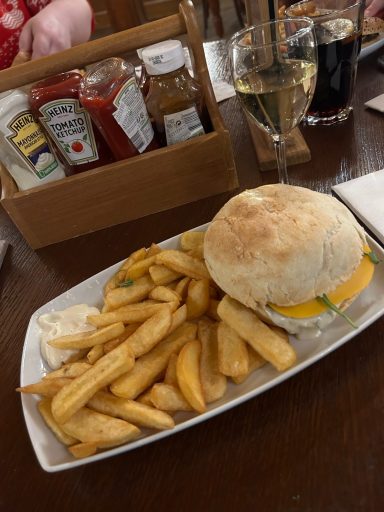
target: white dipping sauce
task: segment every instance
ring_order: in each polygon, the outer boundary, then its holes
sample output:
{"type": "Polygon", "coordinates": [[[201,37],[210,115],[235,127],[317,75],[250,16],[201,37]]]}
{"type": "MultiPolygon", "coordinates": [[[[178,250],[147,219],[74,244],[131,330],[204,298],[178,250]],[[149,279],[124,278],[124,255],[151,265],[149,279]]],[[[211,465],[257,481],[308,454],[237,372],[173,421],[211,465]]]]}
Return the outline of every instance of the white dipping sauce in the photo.
{"type": "Polygon", "coordinates": [[[50,346],[47,342],[61,336],[90,331],[94,330],[97,328],[87,322],[87,316],[101,313],[96,307],[91,307],[85,304],[79,304],[67,308],[61,311],[56,311],[41,315],[37,321],[40,328],[40,346],[42,356],[51,369],[58,369],[69,357],[77,352],[77,350],[60,349],[50,346]]]}

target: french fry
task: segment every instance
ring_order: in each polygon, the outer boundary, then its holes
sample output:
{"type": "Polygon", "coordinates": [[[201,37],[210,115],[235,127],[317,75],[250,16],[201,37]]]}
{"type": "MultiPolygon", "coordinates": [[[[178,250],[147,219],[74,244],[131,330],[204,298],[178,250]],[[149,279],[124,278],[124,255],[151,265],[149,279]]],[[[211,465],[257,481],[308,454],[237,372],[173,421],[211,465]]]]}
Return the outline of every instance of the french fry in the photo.
{"type": "Polygon", "coordinates": [[[95,345],[95,346],[91,348],[86,357],[89,363],[93,364],[104,355],[104,345],[95,345]]]}
{"type": "Polygon", "coordinates": [[[51,410],[51,398],[44,398],[38,402],[37,406],[39,411],[45,422],[50,429],[55,435],[59,441],[68,446],[72,445],[77,442],[77,439],[69,435],[65,432],[61,428],[54,419],[51,410]]]}
{"type": "Polygon", "coordinates": [[[178,303],[181,301],[181,297],[176,292],[165,286],[156,286],[149,294],[149,298],[155,300],[165,302],[174,302],[178,303]]]}
{"type": "Polygon", "coordinates": [[[153,384],[165,369],[172,353],[178,353],[185,343],[195,338],[196,334],[196,326],[186,322],[177,329],[170,335],[156,346],[148,353],[136,360],[134,367],[128,372],[117,379],[113,382],[110,388],[114,395],[132,399],[137,397],[153,384]]]}
{"type": "Polygon", "coordinates": [[[204,244],[205,232],[193,231],[187,231],[182,234],[180,238],[180,246],[183,251],[189,251],[198,248],[204,244]]]}
{"type": "Polygon", "coordinates": [[[157,344],[162,340],[169,330],[172,322],[172,316],[169,308],[165,307],[142,324],[126,341],[131,350],[135,358],[137,358],[147,353],[157,344]]]}
{"type": "Polygon", "coordinates": [[[152,388],[149,388],[143,393],[138,396],[135,401],[139,403],[153,407],[153,404],[150,397],[151,389],[152,388]]]}
{"type": "Polygon", "coordinates": [[[112,324],[98,330],[91,331],[70,335],[62,336],[49,341],[49,345],[50,345],[56,348],[65,349],[77,349],[90,348],[95,345],[102,344],[121,335],[124,331],[124,325],[121,321],[116,323],[112,324]]]}
{"type": "Polygon", "coordinates": [[[260,368],[266,364],[266,360],[260,355],[249,345],[247,346],[248,354],[248,372],[242,375],[232,377],[233,383],[240,384],[245,381],[252,372],[260,368]]]}
{"type": "Polygon", "coordinates": [[[125,279],[127,280],[131,279],[132,280],[136,280],[145,275],[149,273],[149,268],[156,263],[155,262],[156,255],[153,255],[133,264],[126,272],[125,279]]]}
{"type": "Polygon", "coordinates": [[[156,264],[162,264],[169,268],[186,276],[196,279],[210,279],[209,273],[204,262],[196,258],[194,258],[183,252],[175,250],[164,250],[156,256],[156,264]]]}
{"type": "Polygon", "coordinates": [[[191,279],[192,278],[186,277],[185,277],[179,281],[176,286],[175,291],[181,298],[183,301],[187,297],[188,289],[191,279]]]}
{"type": "Polygon", "coordinates": [[[104,296],[111,290],[117,287],[121,282],[125,280],[126,272],[134,263],[143,259],[147,256],[147,252],[145,248],[141,248],[130,255],[121,266],[117,273],[112,276],[109,280],[104,287],[104,296]]]}
{"type": "Polygon", "coordinates": [[[202,279],[200,280],[191,280],[188,287],[188,291],[186,299],[187,311],[187,316],[188,320],[197,318],[201,316],[208,310],[210,302],[209,291],[209,281],[206,279],[202,279]]]}
{"type": "Polygon", "coordinates": [[[218,363],[220,372],[225,375],[232,377],[237,377],[243,375],[248,374],[249,364],[249,359],[247,345],[247,343],[238,335],[239,334],[224,322],[220,322],[218,326],[218,363]]]}
{"type": "MultiPolygon", "coordinates": [[[[192,408],[201,413],[205,412],[206,408],[200,377],[200,366],[201,344],[199,340],[192,340],[184,345],[179,354],[177,361],[177,378],[179,387],[183,395],[192,408]]],[[[153,401],[153,394],[150,395],[153,401]]]]}
{"type": "Polygon", "coordinates": [[[198,324],[198,338],[201,343],[200,370],[200,375],[201,385],[205,402],[210,403],[219,399],[224,395],[227,388],[227,381],[226,376],[219,372],[218,357],[218,349],[217,326],[211,322],[206,320],[200,320],[198,324]]]}
{"type": "Polygon", "coordinates": [[[69,384],[72,380],[68,378],[65,378],[61,378],[49,379],[44,379],[39,382],[16,388],[16,391],[27,394],[35,394],[40,395],[46,397],[52,397],[56,395],[65,385],[69,384]]]}
{"type": "Polygon", "coordinates": [[[207,316],[216,321],[220,321],[220,318],[217,312],[217,309],[220,301],[215,299],[210,298],[209,304],[208,308],[206,312],[207,316]]]}
{"type": "Polygon", "coordinates": [[[103,345],[104,353],[108,353],[109,352],[115,348],[123,342],[136,331],[136,329],[142,324],[138,323],[134,323],[136,324],[130,324],[126,326],[124,332],[118,337],[114,339],[107,342],[103,345]]]}
{"type": "MultiPolygon", "coordinates": [[[[97,361],[87,372],[72,380],[65,386],[53,397],[52,404],[52,413],[55,420],[60,424],[64,423],[82,407],[86,404],[89,399],[99,390],[113,381],[117,378],[131,369],[134,364],[134,356],[127,342],[124,342],[97,361]]],[[[82,441],[87,441],[87,439],[78,438],[82,441]]]]}
{"type": "Polygon", "coordinates": [[[147,257],[151,257],[161,252],[162,250],[156,243],[152,243],[150,247],[147,252],[147,257]]]}
{"type": "Polygon", "coordinates": [[[66,364],[57,370],[51,372],[46,375],[43,379],[54,379],[63,377],[70,378],[74,378],[82,374],[86,371],[91,368],[91,364],[87,362],[75,362],[73,363],[66,364]]]}
{"type": "Polygon", "coordinates": [[[191,411],[192,407],[184,397],[180,390],[174,386],[167,384],[162,383],[155,384],[151,389],[150,396],[151,401],[156,408],[161,410],[174,411],[191,411]]]}
{"type": "Polygon", "coordinates": [[[168,334],[170,334],[186,321],[187,317],[187,308],[185,304],[179,308],[174,312],[172,314],[172,318],[171,325],[169,329],[168,334]]]}
{"type": "Polygon", "coordinates": [[[258,318],[254,312],[241,304],[227,295],[223,298],[218,307],[218,313],[222,320],[231,327],[257,351],[260,355],[274,366],[279,371],[284,371],[293,365],[296,360],[296,354],[293,348],[258,318]]]}
{"type": "Polygon", "coordinates": [[[204,260],[204,248],[202,244],[199,246],[198,246],[195,248],[186,252],[188,255],[194,258],[196,258],[200,260],[204,260]]]}
{"type": "Polygon", "coordinates": [[[97,452],[97,443],[89,442],[85,443],[81,443],[75,444],[71,446],[68,448],[71,454],[76,458],[84,458],[93,455],[97,452]]]}
{"type": "Polygon", "coordinates": [[[96,412],[86,407],[82,407],[65,422],[60,427],[69,435],[74,437],[85,443],[94,443],[99,448],[106,448],[120,445],[137,438],[140,434],[140,430],[132,424],[120,419],[111,417],[107,415],[96,412]]]}
{"type": "Polygon", "coordinates": [[[164,378],[164,383],[167,384],[177,387],[178,385],[176,370],[177,358],[177,354],[172,354],[169,359],[167,367],[164,378]]]}
{"type": "MultiPolygon", "coordinates": [[[[125,324],[129,324],[143,322],[161,310],[169,305],[169,303],[165,304],[154,303],[153,301],[144,301],[138,303],[127,305],[109,312],[96,315],[89,315],[87,318],[87,322],[97,327],[104,327],[113,324],[117,322],[121,322],[125,324]]],[[[173,310],[177,309],[177,302],[175,304],[168,306],[173,310]]]]}
{"type": "Polygon", "coordinates": [[[132,285],[125,287],[121,287],[110,290],[105,297],[105,301],[111,310],[130,304],[136,303],[146,298],[149,293],[155,286],[150,276],[144,276],[136,280],[132,285]]]}
{"type": "Polygon", "coordinates": [[[163,265],[159,265],[155,264],[149,268],[149,273],[154,283],[159,286],[162,285],[167,285],[179,279],[182,275],[168,268],[163,265]]]}
{"type": "Polygon", "coordinates": [[[175,424],[171,416],[150,406],[127,399],[115,396],[110,393],[99,391],[93,396],[87,404],[88,407],[95,411],[125,420],[138,426],[163,430],[173,428],[175,424]]]}

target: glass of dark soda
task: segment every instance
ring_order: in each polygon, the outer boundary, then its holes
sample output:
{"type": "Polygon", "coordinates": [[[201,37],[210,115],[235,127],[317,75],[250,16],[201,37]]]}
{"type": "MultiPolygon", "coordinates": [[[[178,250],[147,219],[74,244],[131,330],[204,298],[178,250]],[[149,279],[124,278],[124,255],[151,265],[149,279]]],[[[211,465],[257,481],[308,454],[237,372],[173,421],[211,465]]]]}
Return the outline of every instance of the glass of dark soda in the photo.
{"type": "Polygon", "coordinates": [[[294,4],[285,11],[286,16],[306,16],[311,18],[315,25],[318,54],[318,69],[317,82],[314,95],[306,116],[306,124],[317,125],[329,125],[343,121],[347,119],[352,109],[352,102],[356,77],[358,58],[361,47],[362,27],[364,0],[305,0],[294,4]]]}

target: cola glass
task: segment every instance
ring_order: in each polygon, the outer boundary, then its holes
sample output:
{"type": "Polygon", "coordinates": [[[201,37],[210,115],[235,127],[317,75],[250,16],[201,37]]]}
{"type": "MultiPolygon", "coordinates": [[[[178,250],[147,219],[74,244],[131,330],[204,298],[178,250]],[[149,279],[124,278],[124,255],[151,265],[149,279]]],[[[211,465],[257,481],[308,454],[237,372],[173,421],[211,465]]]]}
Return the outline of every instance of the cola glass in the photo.
{"type": "Polygon", "coordinates": [[[318,71],[316,88],[313,98],[306,115],[306,123],[314,125],[328,125],[340,122],[347,119],[352,109],[352,102],[355,85],[359,52],[361,48],[362,26],[364,4],[363,0],[306,0],[294,4],[285,11],[286,16],[306,16],[311,18],[315,25],[318,53],[318,71]]]}

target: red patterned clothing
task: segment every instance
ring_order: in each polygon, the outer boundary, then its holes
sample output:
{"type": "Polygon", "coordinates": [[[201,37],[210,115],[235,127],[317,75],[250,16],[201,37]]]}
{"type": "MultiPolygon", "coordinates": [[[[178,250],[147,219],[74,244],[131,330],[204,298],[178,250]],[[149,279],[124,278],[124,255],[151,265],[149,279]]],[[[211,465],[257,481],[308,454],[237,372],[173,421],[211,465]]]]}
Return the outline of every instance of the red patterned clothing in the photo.
{"type": "Polygon", "coordinates": [[[19,37],[22,29],[25,24],[32,16],[36,14],[50,2],[50,0],[0,0],[0,69],[4,69],[10,66],[19,49],[19,37]]]}

